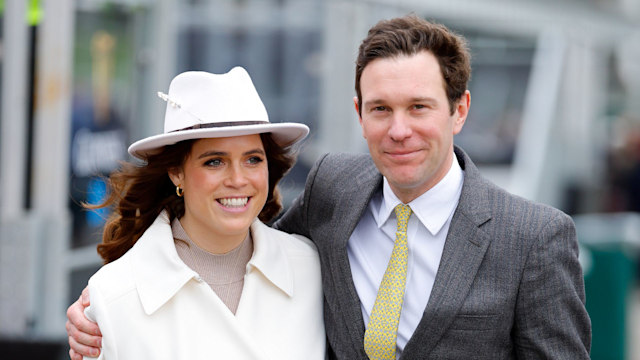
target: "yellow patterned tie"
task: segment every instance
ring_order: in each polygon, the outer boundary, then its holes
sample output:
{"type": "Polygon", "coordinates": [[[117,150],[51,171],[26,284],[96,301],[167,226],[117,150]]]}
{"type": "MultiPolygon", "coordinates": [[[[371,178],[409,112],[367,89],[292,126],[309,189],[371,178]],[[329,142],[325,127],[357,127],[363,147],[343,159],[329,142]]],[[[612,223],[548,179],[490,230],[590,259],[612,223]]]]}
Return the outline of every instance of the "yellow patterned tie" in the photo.
{"type": "Polygon", "coordinates": [[[411,209],[408,205],[400,204],[395,207],[395,212],[398,222],[394,247],[386,270],[379,288],[367,328],[365,332],[364,345],[366,353],[371,360],[395,360],[398,325],[402,306],[405,287],[407,268],[408,251],[406,230],[409,218],[411,214],[411,209]]]}

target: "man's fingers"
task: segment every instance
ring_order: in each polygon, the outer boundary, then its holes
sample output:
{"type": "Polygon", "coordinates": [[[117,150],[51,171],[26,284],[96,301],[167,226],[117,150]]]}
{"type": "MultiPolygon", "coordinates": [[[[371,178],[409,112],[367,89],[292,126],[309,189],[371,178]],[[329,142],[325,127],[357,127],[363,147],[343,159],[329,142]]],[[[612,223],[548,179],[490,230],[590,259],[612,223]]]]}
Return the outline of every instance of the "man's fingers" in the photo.
{"type": "Polygon", "coordinates": [[[96,357],[100,354],[101,340],[101,334],[97,325],[87,319],[84,315],[84,307],[82,304],[82,296],[68,308],[67,313],[68,320],[65,325],[69,339],[69,344],[70,348],[69,355],[72,360],[82,359],[82,356],[96,357]]]}
{"type": "MultiPolygon", "coordinates": [[[[79,332],[88,334],[89,335],[100,336],[102,335],[97,324],[87,319],[84,314],[84,307],[81,303],[80,299],[70,306],[67,311],[67,317],[69,321],[79,332]]],[[[76,338],[78,341],[87,345],[94,345],[85,343],[80,339],[76,338]]],[[[69,333],[70,337],[73,335],[69,333]]]]}
{"type": "Polygon", "coordinates": [[[94,347],[90,347],[79,343],[75,341],[73,337],[69,337],[70,352],[69,353],[72,360],[78,359],[82,360],[82,356],[96,357],[100,354],[100,349],[94,347]]]}
{"type": "Polygon", "coordinates": [[[73,339],[77,343],[88,347],[101,348],[101,337],[89,334],[85,332],[79,330],[74,324],[67,320],[66,327],[67,333],[70,339],[73,339]]]}
{"type": "Polygon", "coordinates": [[[82,355],[78,354],[72,349],[70,349],[69,352],[69,356],[71,360],[81,360],[83,359],[82,355]]]}
{"type": "Polygon", "coordinates": [[[83,306],[84,307],[88,307],[90,304],[90,299],[88,287],[85,287],[82,292],[81,295],[81,302],[83,306]]]}

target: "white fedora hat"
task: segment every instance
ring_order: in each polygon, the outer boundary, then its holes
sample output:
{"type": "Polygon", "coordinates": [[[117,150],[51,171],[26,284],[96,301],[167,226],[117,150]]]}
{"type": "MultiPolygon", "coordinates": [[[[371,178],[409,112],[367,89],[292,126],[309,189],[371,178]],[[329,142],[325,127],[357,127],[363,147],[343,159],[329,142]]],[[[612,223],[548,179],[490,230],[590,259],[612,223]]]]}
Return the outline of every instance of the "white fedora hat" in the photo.
{"type": "Polygon", "coordinates": [[[305,138],[309,131],[307,125],[296,123],[270,123],[267,112],[246,70],[241,67],[236,67],[225,74],[215,74],[204,72],[185,72],[178,75],[171,82],[168,94],[158,92],[159,96],[167,102],[164,124],[164,133],[148,137],[132,144],[127,151],[132,155],[144,159],[164,146],[174,144],[180,141],[192,139],[226,137],[266,133],[271,133],[275,142],[281,146],[288,146],[305,138]]]}

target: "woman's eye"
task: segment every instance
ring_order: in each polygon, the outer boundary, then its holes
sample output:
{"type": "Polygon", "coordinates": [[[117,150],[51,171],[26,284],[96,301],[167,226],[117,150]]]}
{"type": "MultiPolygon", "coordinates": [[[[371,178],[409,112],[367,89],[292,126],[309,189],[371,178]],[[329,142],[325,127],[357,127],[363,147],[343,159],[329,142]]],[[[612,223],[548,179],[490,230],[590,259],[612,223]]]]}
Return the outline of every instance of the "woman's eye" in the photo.
{"type": "Polygon", "coordinates": [[[260,157],[257,156],[253,156],[248,159],[248,163],[253,164],[258,164],[262,162],[264,160],[260,157]]]}
{"type": "Polygon", "coordinates": [[[222,165],[222,160],[220,159],[209,159],[211,160],[207,160],[205,163],[206,166],[218,167],[222,165]]]}

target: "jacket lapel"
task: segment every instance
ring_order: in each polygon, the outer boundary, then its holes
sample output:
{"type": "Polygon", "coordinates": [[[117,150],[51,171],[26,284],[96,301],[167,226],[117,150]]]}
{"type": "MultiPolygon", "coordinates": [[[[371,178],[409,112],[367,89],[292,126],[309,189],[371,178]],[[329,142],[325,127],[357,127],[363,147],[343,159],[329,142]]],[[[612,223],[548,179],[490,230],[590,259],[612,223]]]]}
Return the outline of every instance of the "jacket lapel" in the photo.
{"type": "Polygon", "coordinates": [[[350,338],[350,342],[355,348],[356,353],[363,352],[364,324],[362,316],[360,301],[354,284],[347,252],[347,244],[350,237],[363,214],[367,209],[370,200],[381,187],[382,183],[382,177],[368,155],[365,161],[361,161],[362,165],[352,170],[350,176],[344,177],[351,183],[346,186],[340,186],[342,192],[336,213],[342,215],[335,220],[331,237],[331,259],[332,276],[340,280],[333,283],[343,287],[336,290],[337,296],[350,338]]]}
{"type": "Polygon", "coordinates": [[[474,280],[490,241],[489,236],[479,227],[491,219],[488,195],[488,189],[478,170],[465,153],[460,149],[456,147],[455,152],[461,166],[465,172],[464,183],[458,206],[452,218],[439,267],[429,301],[422,318],[416,330],[404,349],[402,358],[411,357],[418,353],[422,357],[427,357],[449,326],[458,312],[474,280]]]}

